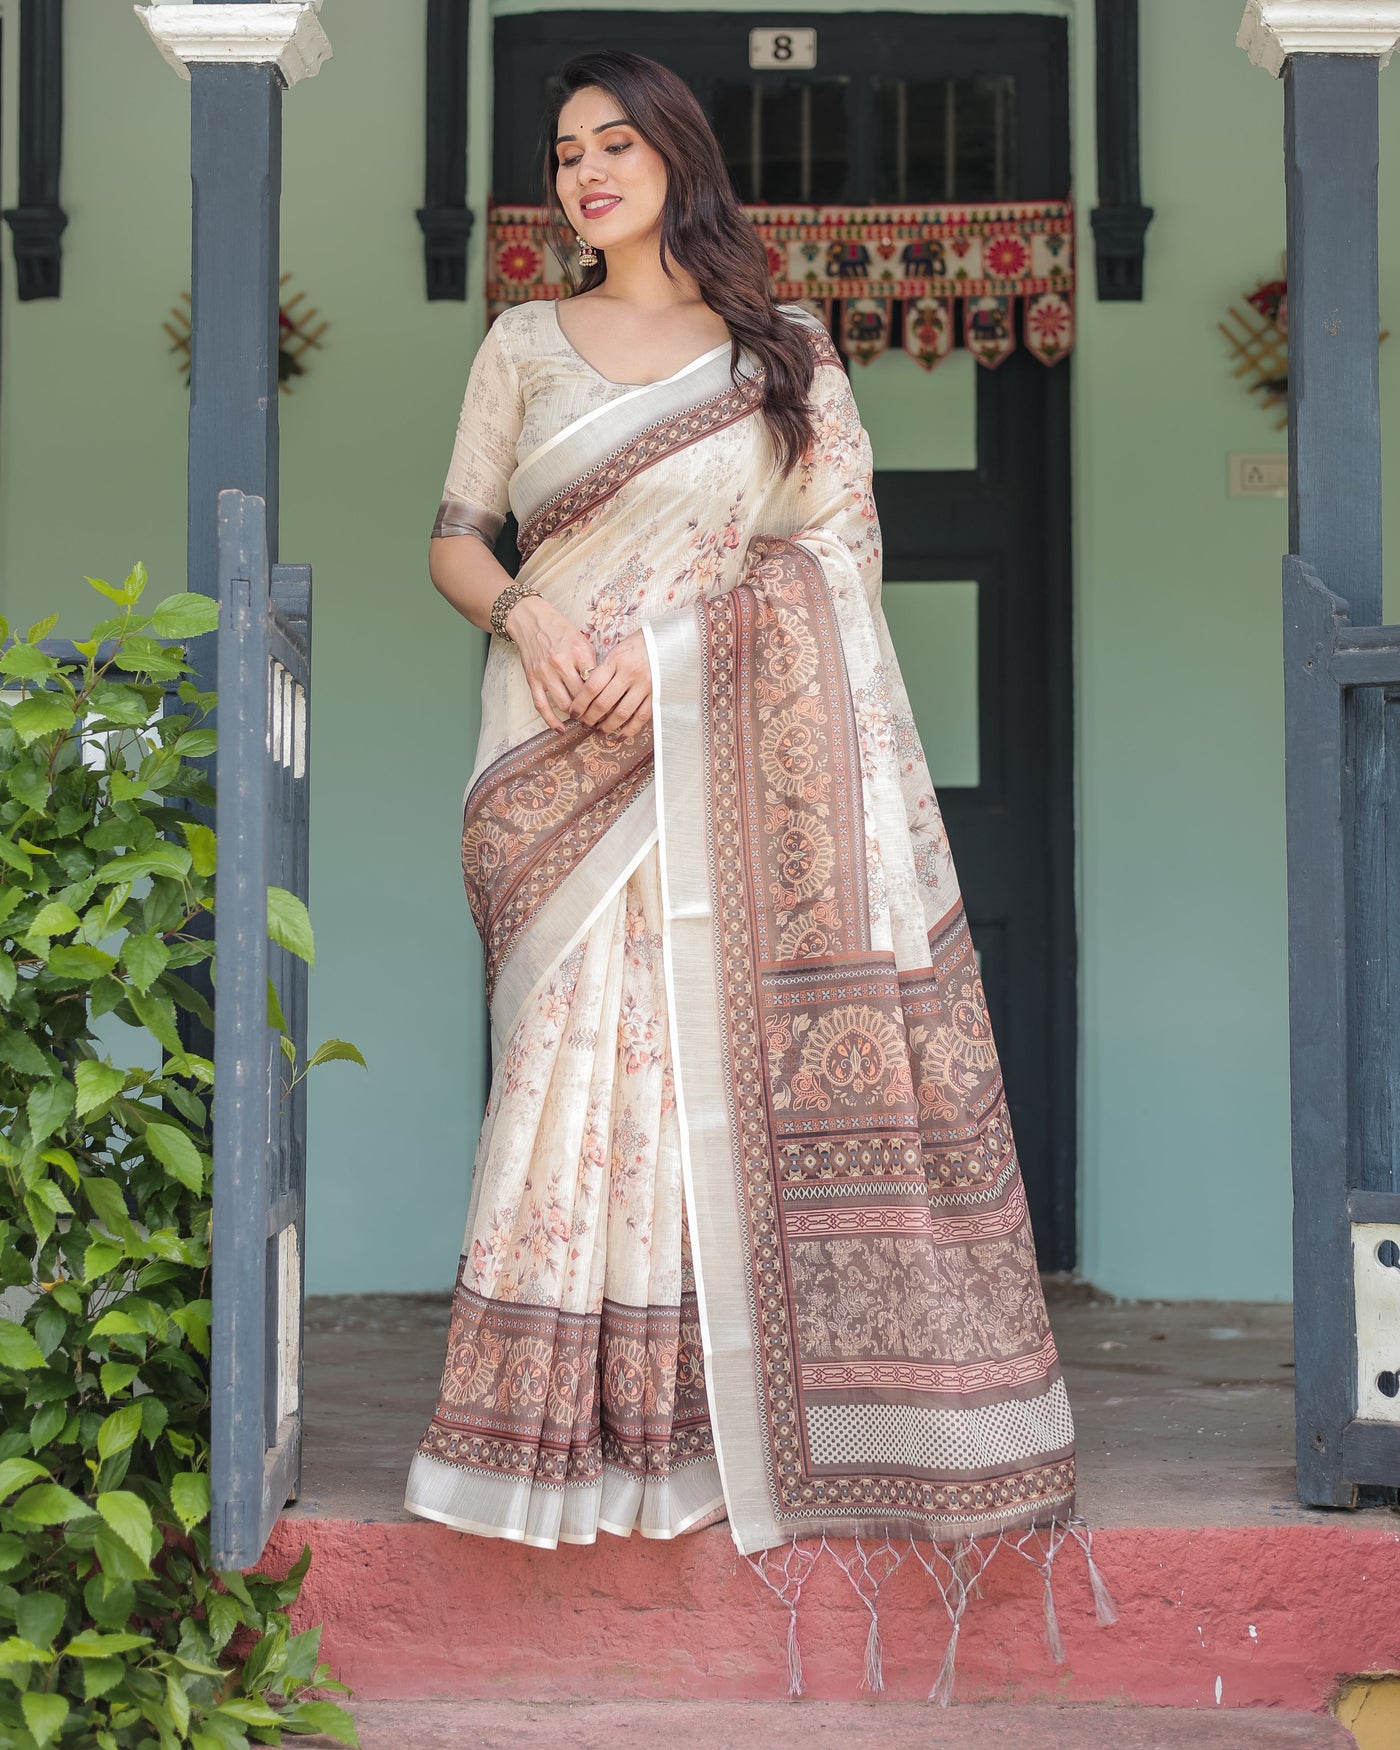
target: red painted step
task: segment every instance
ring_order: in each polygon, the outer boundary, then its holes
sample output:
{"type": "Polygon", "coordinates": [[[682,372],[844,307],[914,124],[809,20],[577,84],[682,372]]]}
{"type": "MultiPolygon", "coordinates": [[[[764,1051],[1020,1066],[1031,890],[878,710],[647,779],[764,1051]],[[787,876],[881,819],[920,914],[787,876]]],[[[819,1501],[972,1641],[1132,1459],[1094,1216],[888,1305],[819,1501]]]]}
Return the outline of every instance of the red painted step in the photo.
{"type": "MultiPolygon", "coordinates": [[[[542,1551],[458,1534],[427,1522],[379,1523],[289,1516],[279,1522],[261,1567],[284,1572],[308,1539],[314,1553],[297,1618],[324,1622],[323,1655],[362,1699],[775,1701],[787,1693],[786,1613],[737,1553],[723,1524],[669,1544],[605,1538],[593,1547],[542,1551]]],[[[1400,1656],[1400,1534],[1339,1517],[1335,1522],[1207,1529],[1109,1528],[1096,1535],[1093,1551],[1115,1595],[1120,1621],[1098,1628],[1082,1556],[1066,1545],[1055,1564],[1055,1596],[1068,1659],[1059,1666],[1047,1654],[1041,1576],[1003,1550],[968,1609],[958,1648],[955,1701],[1124,1702],[1159,1707],[1324,1709],[1341,1676],[1394,1666],[1400,1656]]],[[[807,1694],[816,1700],[858,1700],[869,1614],[835,1563],[824,1563],[809,1581],[801,1602],[800,1635],[807,1694]]],[[[929,1580],[909,1561],[884,1588],[880,1610],[885,1684],[891,1701],[926,1698],[943,1656],[949,1626],[929,1580]]]]}
{"type": "MultiPolygon", "coordinates": [[[[958,1746],[960,1750],[998,1750],[1030,1744],[1040,1750],[1343,1750],[1356,1742],[1338,1723],[1311,1715],[1275,1712],[1212,1712],[1125,1707],[987,1706],[932,1710],[925,1705],[893,1703],[627,1703],[557,1704],[379,1702],[354,1708],[363,1750],[526,1750],[534,1746],[569,1746],[569,1750],[648,1750],[679,1742],[693,1750],[888,1750],[895,1746],[958,1746]]],[[[309,1750],[331,1745],[329,1739],[297,1739],[309,1750]]]]}

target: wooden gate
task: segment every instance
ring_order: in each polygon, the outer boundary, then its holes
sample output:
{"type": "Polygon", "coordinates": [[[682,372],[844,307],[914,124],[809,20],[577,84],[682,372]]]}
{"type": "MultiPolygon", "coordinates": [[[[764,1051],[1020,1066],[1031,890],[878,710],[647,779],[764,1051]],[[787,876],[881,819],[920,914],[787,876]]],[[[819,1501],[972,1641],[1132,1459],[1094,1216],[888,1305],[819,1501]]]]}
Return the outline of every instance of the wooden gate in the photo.
{"type": "Polygon", "coordinates": [[[268,888],[281,887],[306,900],[308,890],[310,645],[310,567],[269,565],[265,501],[235,490],[218,497],[219,569],[216,970],[211,1373],[212,1565],[221,1569],[246,1567],[259,1558],[275,1519],[300,1487],[303,1380],[302,1352],[306,1129],[305,1082],[288,1092],[279,1030],[269,1024],[269,985],[276,993],[300,1062],[306,1057],[307,966],[268,939],[268,888]]]}
{"type": "Polygon", "coordinates": [[[1400,1137],[1400,1045],[1392,1010],[1392,993],[1400,997],[1400,626],[1352,626],[1348,607],[1300,558],[1285,560],[1285,668],[1290,887],[1290,964],[1295,1210],[1295,1335],[1300,1495],[1315,1504],[1354,1505],[1359,1487],[1400,1485],[1400,1137]]]}

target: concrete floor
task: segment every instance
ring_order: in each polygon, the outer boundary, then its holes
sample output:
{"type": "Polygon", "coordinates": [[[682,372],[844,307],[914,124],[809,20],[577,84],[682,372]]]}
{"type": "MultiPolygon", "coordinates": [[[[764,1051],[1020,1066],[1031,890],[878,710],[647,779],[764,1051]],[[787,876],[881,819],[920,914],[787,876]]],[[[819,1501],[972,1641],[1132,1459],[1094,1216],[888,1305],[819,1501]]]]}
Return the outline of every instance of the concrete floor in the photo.
{"type": "MultiPolygon", "coordinates": [[[[1111,1303],[1080,1287],[1049,1283],[1051,1313],[1077,1424],[1081,1510],[1094,1527],[1236,1526],[1320,1523],[1369,1529],[1400,1524],[1393,1509],[1375,1507],[1352,1515],[1304,1510],[1294,1500],[1291,1316],[1287,1306],[1228,1303],[1111,1303]]],[[[287,1514],[378,1522],[410,1520],[401,1505],[406,1467],[432,1409],[446,1342],[448,1295],[313,1296],[307,1301],[305,1453],[301,1496],[287,1514]]]]}
{"type": "MultiPolygon", "coordinates": [[[[1003,1750],[1033,1744],[1036,1750],[1341,1750],[1358,1742],[1337,1723],[1313,1715],[1270,1711],[1213,1715],[1200,1711],[1130,1707],[974,1706],[941,1711],[927,1704],[871,1703],[580,1703],[556,1704],[375,1702],[353,1707],[362,1750],[527,1750],[533,1746],[569,1746],[569,1750],[650,1750],[681,1738],[694,1750],[891,1750],[897,1746],[956,1747],[960,1750],[1003,1750]]],[[[331,1739],[297,1738],[307,1750],[330,1750],[331,1739]]]]}

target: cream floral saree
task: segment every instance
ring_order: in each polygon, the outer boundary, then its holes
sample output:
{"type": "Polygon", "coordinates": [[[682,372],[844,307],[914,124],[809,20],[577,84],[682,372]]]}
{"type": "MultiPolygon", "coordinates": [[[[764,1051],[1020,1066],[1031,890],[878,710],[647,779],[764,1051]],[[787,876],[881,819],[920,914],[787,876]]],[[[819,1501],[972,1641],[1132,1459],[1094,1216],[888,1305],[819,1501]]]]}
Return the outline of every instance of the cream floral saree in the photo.
{"type": "Polygon", "coordinates": [[[1074,1505],[1073,1429],[1042,1294],[992,1031],[941,817],[880,603],[881,554],[868,446],[841,363],[820,327],[795,308],[815,347],[814,446],[790,475],[776,469],[751,361],[734,378],[727,344],[648,387],[608,383],[567,345],[552,304],[536,302],[501,315],[475,360],[436,532],[494,537],[512,509],[526,576],[604,652],[641,626],[653,668],[653,728],[634,742],[542,725],[513,645],[494,639],[483,680],[483,733],[464,808],[463,877],[485,948],[495,1060],[435,1412],[411,1462],[405,1506],[451,1526],[539,1545],[593,1541],[599,1530],[666,1538],[726,1514],[739,1550],[756,1553],[810,1534],[909,1536],[946,1543],[1069,1521],[1074,1505]]]}

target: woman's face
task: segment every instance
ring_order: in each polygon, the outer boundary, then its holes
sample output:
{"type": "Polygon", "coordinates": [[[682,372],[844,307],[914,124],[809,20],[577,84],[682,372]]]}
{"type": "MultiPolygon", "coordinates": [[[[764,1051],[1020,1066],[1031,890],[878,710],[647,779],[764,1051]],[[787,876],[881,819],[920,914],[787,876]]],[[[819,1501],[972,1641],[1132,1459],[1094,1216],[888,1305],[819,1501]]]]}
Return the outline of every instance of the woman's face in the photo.
{"type": "Polygon", "coordinates": [[[587,242],[606,252],[637,244],[659,232],[667,185],[665,161],[626,119],[619,101],[600,89],[589,86],[566,100],[558,121],[556,188],[567,219],[587,242]]]}

